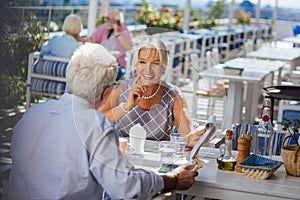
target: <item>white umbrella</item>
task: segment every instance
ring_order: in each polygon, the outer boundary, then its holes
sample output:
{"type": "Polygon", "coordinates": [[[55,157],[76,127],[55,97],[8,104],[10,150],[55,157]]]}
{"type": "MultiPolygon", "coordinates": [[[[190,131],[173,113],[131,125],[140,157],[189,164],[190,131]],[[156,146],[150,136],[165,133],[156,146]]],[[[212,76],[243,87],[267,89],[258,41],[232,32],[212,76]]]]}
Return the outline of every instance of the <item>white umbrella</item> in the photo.
{"type": "Polygon", "coordinates": [[[88,22],[87,26],[88,30],[87,36],[89,37],[94,31],[95,29],[96,22],[97,10],[98,4],[97,0],[90,0],[89,5],[88,22]]]}
{"type": "Polygon", "coordinates": [[[108,13],[110,5],[110,0],[102,0],[101,3],[100,11],[99,13],[99,17],[102,18],[104,16],[108,16],[108,13]]]}
{"type": "Polygon", "coordinates": [[[232,25],[233,18],[234,16],[234,12],[235,0],[232,0],[230,5],[229,20],[229,27],[233,26],[232,25]]]}
{"type": "Polygon", "coordinates": [[[278,0],[275,0],[275,8],[273,14],[273,24],[274,26],[277,19],[278,5],[278,0]]]}
{"type": "Polygon", "coordinates": [[[187,31],[188,31],[190,17],[191,1],[192,0],[186,0],[185,10],[184,15],[184,19],[183,28],[184,32],[187,31]]]}
{"type": "MultiPolygon", "coordinates": [[[[96,27],[97,12],[98,4],[97,0],[90,0],[89,5],[88,22],[88,34],[86,35],[90,36],[94,31],[96,27]]],[[[101,2],[101,6],[99,15],[100,17],[107,16],[110,4],[110,0],[102,0],[101,2]]]]}
{"type": "Polygon", "coordinates": [[[259,22],[261,7],[261,0],[258,0],[256,8],[256,24],[260,23],[259,22]]]}

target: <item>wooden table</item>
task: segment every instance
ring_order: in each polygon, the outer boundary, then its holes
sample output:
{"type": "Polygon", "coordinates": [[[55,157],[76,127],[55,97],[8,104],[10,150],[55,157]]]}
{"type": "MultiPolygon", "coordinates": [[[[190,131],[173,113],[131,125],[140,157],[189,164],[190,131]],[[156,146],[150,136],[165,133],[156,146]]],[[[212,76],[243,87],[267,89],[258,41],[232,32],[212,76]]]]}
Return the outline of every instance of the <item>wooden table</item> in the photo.
{"type": "MultiPolygon", "coordinates": [[[[201,73],[201,76],[205,79],[209,78],[218,79],[229,79],[229,87],[227,99],[226,104],[226,111],[225,115],[224,122],[225,123],[224,128],[231,128],[233,123],[241,123],[244,121],[242,116],[243,98],[243,90],[244,86],[243,85],[245,81],[247,84],[248,92],[247,97],[250,102],[257,105],[260,93],[256,91],[262,91],[264,81],[269,74],[270,76],[270,71],[266,71],[262,70],[257,71],[249,70],[245,68],[241,76],[231,75],[224,74],[223,68],[225,65],[220,64],[212,67],[208,69],[201,73]]],[[[255,119],[256,114],[253,109],[246,120],[247,122],[252,123],[255,119]]],[[[252,110],[248,106],[248,111],[252,110]]]]}
{"type": "MultiPolygon", "coordinates": [[[[219,156],[219,149],[202,147],[199,153],[199,157],[204,167],[198,170],[199,174],[196,178],[195,184],[188,190],[180,191],[176,191],[177,194],[182,194],[191,196],[204,197],[228,200],[237,199],[273,200],[277,199],[299,199],[300,193],[300,178],[287,175],[283,165],[272,175],[266,180],[251,179],[246,177],[242,173],[238,173],[234,171],[222,171],[217,168],[216,158],[219,156]]],[[[151,152],[146,152],[139,158],[130,158],[129,160],[138,167],[150,170],[157,171],[159,164],[159,154],[157,151],[151,152]]],[[[233,150],[233,155],[236,156],[237,152],[233,150]]],[[[272,158],[280,160],[281,157],[272,158]]]]}

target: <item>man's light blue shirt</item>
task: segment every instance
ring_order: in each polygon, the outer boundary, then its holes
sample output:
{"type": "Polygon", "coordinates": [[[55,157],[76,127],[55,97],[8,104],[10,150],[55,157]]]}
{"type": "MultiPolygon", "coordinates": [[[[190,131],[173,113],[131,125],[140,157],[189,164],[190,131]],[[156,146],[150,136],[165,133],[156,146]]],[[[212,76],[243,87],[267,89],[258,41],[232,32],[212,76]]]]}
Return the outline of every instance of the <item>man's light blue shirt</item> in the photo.
{"type": "Polygon", "coordinates": [[[8,186],[8,199],[57,199],[84,200],[101,199],[100,187],[102,186],[112,199],[130,199],[134,198],[143,199],[147,199],[152,197],[162,189],[164,185],[162,177],[157,175],[153,172],[140,169],[135,169],[133,165],[123,158],[118,146],[118,138],[111,122],[104,114],[95,110],[89,102],[77,96],[65,93],[59,100],[51,100],[42,104],[37,104],[29,108],[23,116],[19,123],[14,127],[11,151],[13,163],[8,186]]]}

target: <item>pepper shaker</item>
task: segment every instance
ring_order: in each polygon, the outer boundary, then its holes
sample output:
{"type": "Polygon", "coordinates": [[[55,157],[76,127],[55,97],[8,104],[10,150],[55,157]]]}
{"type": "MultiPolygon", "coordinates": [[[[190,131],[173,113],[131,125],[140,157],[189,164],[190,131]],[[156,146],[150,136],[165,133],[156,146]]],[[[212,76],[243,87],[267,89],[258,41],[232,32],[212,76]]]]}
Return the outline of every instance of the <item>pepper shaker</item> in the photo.
{"type": "Polygon", "coordinates": [[[238,149],[237,147],[238,152],[237,161],[236,159],[237,164],[236,168],[236,172],[242,172],[242,169],[237,165],[241,162],[247,157],[247,151],[248,147],[247,143],[247,139],[244,138],[246,137],[240,137],[238,140],[238,149]]]}

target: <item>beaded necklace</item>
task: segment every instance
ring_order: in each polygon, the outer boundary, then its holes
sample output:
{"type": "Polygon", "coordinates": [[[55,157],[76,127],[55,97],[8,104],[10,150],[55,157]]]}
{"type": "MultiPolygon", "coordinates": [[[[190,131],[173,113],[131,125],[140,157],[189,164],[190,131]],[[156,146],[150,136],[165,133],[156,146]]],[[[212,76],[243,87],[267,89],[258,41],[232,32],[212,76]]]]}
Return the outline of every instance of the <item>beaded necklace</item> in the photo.
{"type": "Polygon", "coordinates": [[[157,89],[152,95],[148,96],[142,96],[142,99],[148,100],[153,98],[153,97],[157,95],[158,91],[160,90],[161,84],[159,81],[159,85],[157,89]]]}

